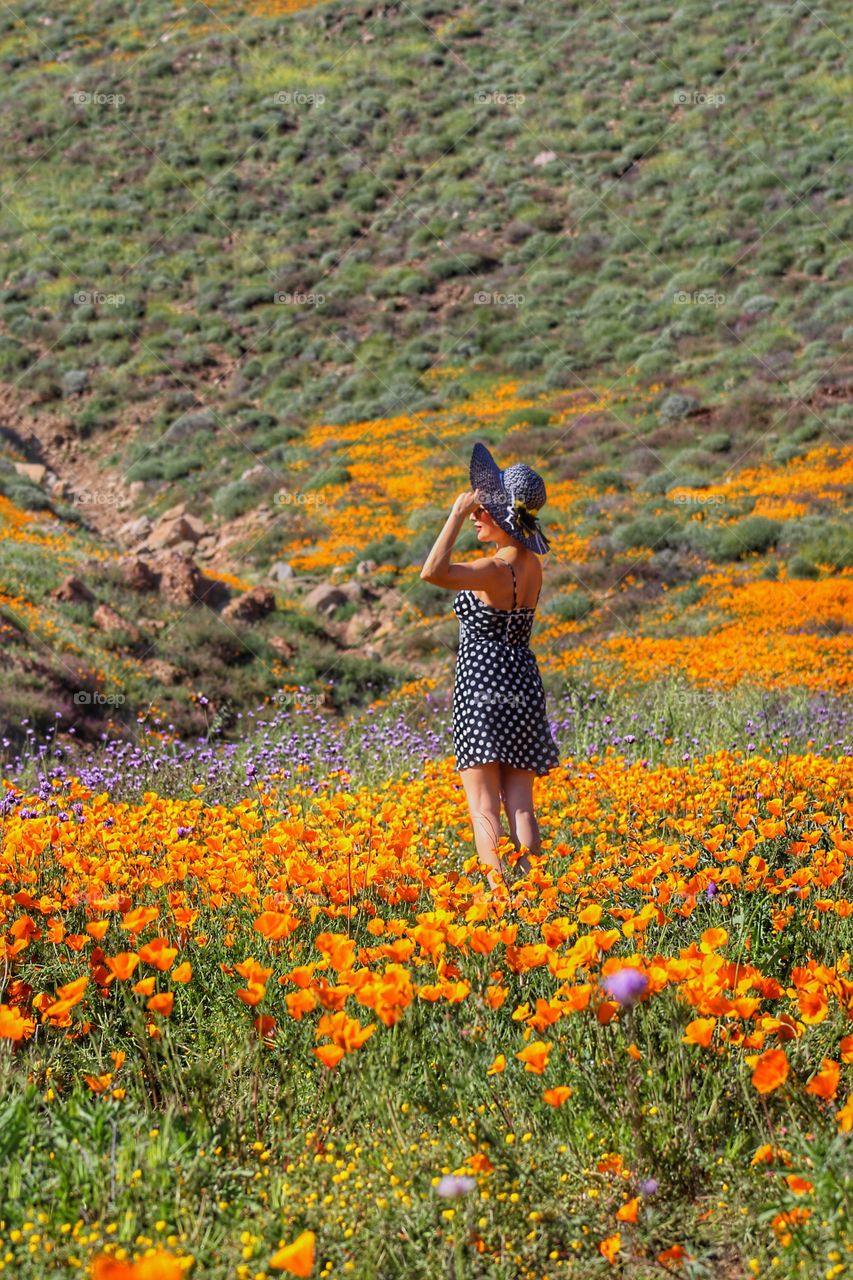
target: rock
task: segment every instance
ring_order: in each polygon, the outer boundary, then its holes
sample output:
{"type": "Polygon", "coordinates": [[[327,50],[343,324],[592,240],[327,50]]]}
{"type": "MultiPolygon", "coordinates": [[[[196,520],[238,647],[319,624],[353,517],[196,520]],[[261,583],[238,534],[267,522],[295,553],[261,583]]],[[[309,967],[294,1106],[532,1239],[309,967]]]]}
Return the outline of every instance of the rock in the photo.
{"type": "Polygon", "coordinates": [[[142,630],[150,634],[155,634],[161,631],[167,624],[165,620],[157,618],[139,617],[138,623],[142,630]]]}
{"type": "Polygon", "coordinates": [[[153,551],[176,546],[180,543],[187,542],[194,546],[201,535],[203,528],[197,520],[189,518],[183,514],[171,519],[162,518],[146,538],[146,546],[153,551]]]}
{"type": "Polygon", "coordinates": [[[351,580],[341,585],[340,589],[347,597],[351,602],[360,603],[369,603],[379,599],[379,595],[364,583],[351,580]]]}
{"type": "Polygon", "coordinates": [[[122,545],[131,546],[144,540],[150,532],[152,527],[151,521],[148,516],[143,515],[135,519],[127,522],[118,529],[116,536],[122,545]]]}
{"type": "Polygon", "coordinates": [[[380,625],[378,619],[367,611],[354,615],[347,621],[342,636],[343,643],[349,646],[357,646],[366,635],[375,633],[380,625]]]}
{"type": "Polygon", "coordinates": [[[191,531],[190,538],[197,541],[208,532],[206,527],[201,519],[191,514],[184,515],[184,523],[191,531]]]}
{"type": "Polygon", "coordinates": [[[173,551],[157,566],[160,578],[159,584],[162,595],[171,603],[187,605],[197,603],[203,603],[214,609],[227,602],[230,596],[229,588],[218,580],[207,578],[189,555],[173,551]]]}
{"type": "Polygon", "coordinates": [[[284,561],[277,561],[271,566],[268,576],[275,582],[281,583],[294,577],[294,571],[291,565],[284,561]]]}
{"type": "Polygon", "coordinates": [[[193,540],[182,540],[169,549],[177,553],[191,557],[195,556],[197,545],[193,540]]]}
{"type": "Polygon", "coordinates": [[[240,478],[243,481],[251,483],[262,480],[273,473],[268,467],[259,464],[249,468],[243,472],[240,478]]]}
{"type": "Polygon", "coordinates": [[[273,650],[283,658],[288,659],[292,658],[296,651],[294,646],[290,644],[281,636],[274,635],[268,639],[268,643],[273,650]]]}
{"type": "Polygon", "coordinates": [[[356,573],[359,575],[366,575],[375,572],[377,566],[375,561],[371,559],[357,562],[356,569],[356,573]]]}
{"type": "Polygon", "coordinates": [[[39,464],[21,463],[19,462],[14,464],[16,472],[20,475],[28,479],[35,484],[40,485],[44,483],[47,473],[46,466],[39,464]]]}
{"type": "Polygon", "coordinates": [[[229,603],[222,611],[222,616],[225,620],[255,623],[275,609],[275,599],[273,593],[269,588],[257,586],[229,603]]]}
{"type": "Polygon", "coordinates": [[[187,514],[186,504],[183,502],[174,506],[163,512],[159,518],[160,521],[166,521],[175,519],[187,514]]]}
{"type": "Polygon", "coordinates": [[[134,644],[141,639],[141,632],[135,624],[125,619],[109,604],[102,603],[97,606],[92,615],[94,624],[100,629],[106,632],[120,630],[126,632],[134,644]]]}
{"type": "Polygon", "coordinates": [[[65,480],[60,479],[55,481],[50,490],[50,496],[60,501],[68,499],[70,492],[69,486],[65,480]]]}
{"type": "Polygon", "coordinates": [[[305,597],[304,604],[319,613],[329,616],[339,607],[348,603],[350,599],[345,592],[338,588],[324,583],[317,586],[305,597]]]}
{"type": "Polygon", "coordinates": [[[158,586],[158,577],[152,568],[149,562],[138,556],[130,556],[122,559],[118,564],[123,578],[127,586],[136,591],[149,591],[156,590],[158,586]]]}
{"type": "Polygon", "coordinates": [[[61,584],[50,593],[50,597],[57,601],[76,603],[92,602],[95,598],[92,592],[81,579],[74,575],[68,575],[61,584]]]}
{"type": "Polygon", "coordinates": [[[131,501],[136,501],[145,492],[145,482],[136,480],[130,483],[128,487],[128,491],[131,501]]]}
{"type": "Polygon", "coordinates": [[[153,659],[145,664],[146,673],[154,679],[163,684],[172,685],[180,683],[184,677],[184,672],[177,666],[162,659],[153,659]]]}
{"type": "Polygon", "coordinates": [[[537,154],[531,163],[536,167],[543,167],[555,160],[557,156],[555,152],[550,150],[545,150],[537,154]]]}

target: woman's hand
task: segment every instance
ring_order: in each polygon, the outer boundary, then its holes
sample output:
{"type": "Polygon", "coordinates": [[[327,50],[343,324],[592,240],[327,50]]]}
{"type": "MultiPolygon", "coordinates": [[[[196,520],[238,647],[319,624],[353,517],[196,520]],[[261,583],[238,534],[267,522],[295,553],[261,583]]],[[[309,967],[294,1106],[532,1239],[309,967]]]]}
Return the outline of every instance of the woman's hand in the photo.
{"type": "Polygon", "coordinates": [[[452,513],[461,517],[464,519],[481,504],[478,490],[472,491],[464,491],[455,499],[452,510],[452,513]]]}

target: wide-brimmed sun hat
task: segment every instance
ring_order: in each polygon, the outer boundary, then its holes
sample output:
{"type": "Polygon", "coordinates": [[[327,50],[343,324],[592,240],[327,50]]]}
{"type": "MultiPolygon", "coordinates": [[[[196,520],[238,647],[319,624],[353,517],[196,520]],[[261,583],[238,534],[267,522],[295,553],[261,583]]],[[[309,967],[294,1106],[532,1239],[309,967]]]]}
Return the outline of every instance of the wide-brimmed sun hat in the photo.
{"type": "Polygon", "coordinates": [[[547,554],[551,543],[542,530],[536,514],[548,499],[543,476],[524,463],[515,463],[501,470],[483,442],[476,442],[473,447],[470,465],[470,480],[472,489],[479,490],[482,505],[497,525],[524,546],[540,555],[547,554]]]}

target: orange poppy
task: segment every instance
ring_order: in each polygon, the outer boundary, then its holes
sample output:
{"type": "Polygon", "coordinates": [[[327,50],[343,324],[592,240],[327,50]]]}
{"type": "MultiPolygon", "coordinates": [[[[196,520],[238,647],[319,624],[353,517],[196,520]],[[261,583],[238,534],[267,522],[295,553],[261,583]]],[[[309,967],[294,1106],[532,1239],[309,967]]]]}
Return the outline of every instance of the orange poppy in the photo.
{"type": "Polygon", "coordinates": [[[615,1265],[621,1246],[621,1234],[617,1232],[598,1243],[598,1251],[611,1265],[615,1265]]]}
{"type": "Polygon", "coordinates": [[[270,1258],[268,1266],[273,1269],[287,1272],[295,1276],[302,1277],[309,1277],[314,1266],[315,1252],[315,1234],[310,1231],[304,1231],[290,1244],[281,1248],[270,1258]]]}
{"type": "Polygon", "coordinates": [[[625,1202],[616,1212],[615,1216],[617,1220],[629,1223],[636,1223],[638,1217],[639,1203],[640,1205],[639,1197],[634,1197],[625,1202]]]}
{"type": "Polygon", "coordinates": [[[840,1076],[840,1064],[832,1059],[825,1057],[822,1061],[821,1068],[806,1085],[806,1092],[825,1100],[830,1100],[834,1098],[837,1092],[840,1076]]]}
{"type": "Polygon", "coordinates": [[[543,1099],[549,1106],[556,1107],[562,1106],[565,1102],[572,1094],[573,1090],[567,1086],[556,1086],[546,1089],[543,1093],[543,1099]]]}
{"type": "Polygon", "coordinates": [[[523,1062],[526,1070],[541,1075],[545,1070],[553,1046],[553,1042],[533,1041],[522,1050],[515,1055],[517,1059],[523,1062]]]}
{"type": "Polygon", "coordinates": [[[147,1007],[153,1012],[165,1017],[171,1016],[174,1004],[174,993],[170,991],[156,994],[147,1001],[147,1007]]]}
{"type": "Polygon", "coordinates": [[[759,1093],[769,1093],[781,1086],[787,1080],[789,1073],[789,1062],[783,1049],[770,1049],[755,1059],[746,1059],[753,1066],[752,1083],[759,1093]]]}

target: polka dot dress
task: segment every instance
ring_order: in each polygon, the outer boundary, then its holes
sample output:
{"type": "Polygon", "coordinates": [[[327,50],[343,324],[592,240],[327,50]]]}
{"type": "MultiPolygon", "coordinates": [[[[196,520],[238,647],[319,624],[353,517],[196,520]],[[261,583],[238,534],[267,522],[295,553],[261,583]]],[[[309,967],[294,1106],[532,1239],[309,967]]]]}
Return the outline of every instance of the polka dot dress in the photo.
{"type": "Polygon", "coordinates": [[[544,775],[560,763],[547,715],[545,693],[535,656],[529,644],[536,606],[516,607],[516,572],[509,561],[505,561],[513,572],[513,609],[503,611],[485,603],[469,589],[457,592],[452,609],[461,623],[452,702],[452,731],[457,770],[497,761],[544,775]]]}

